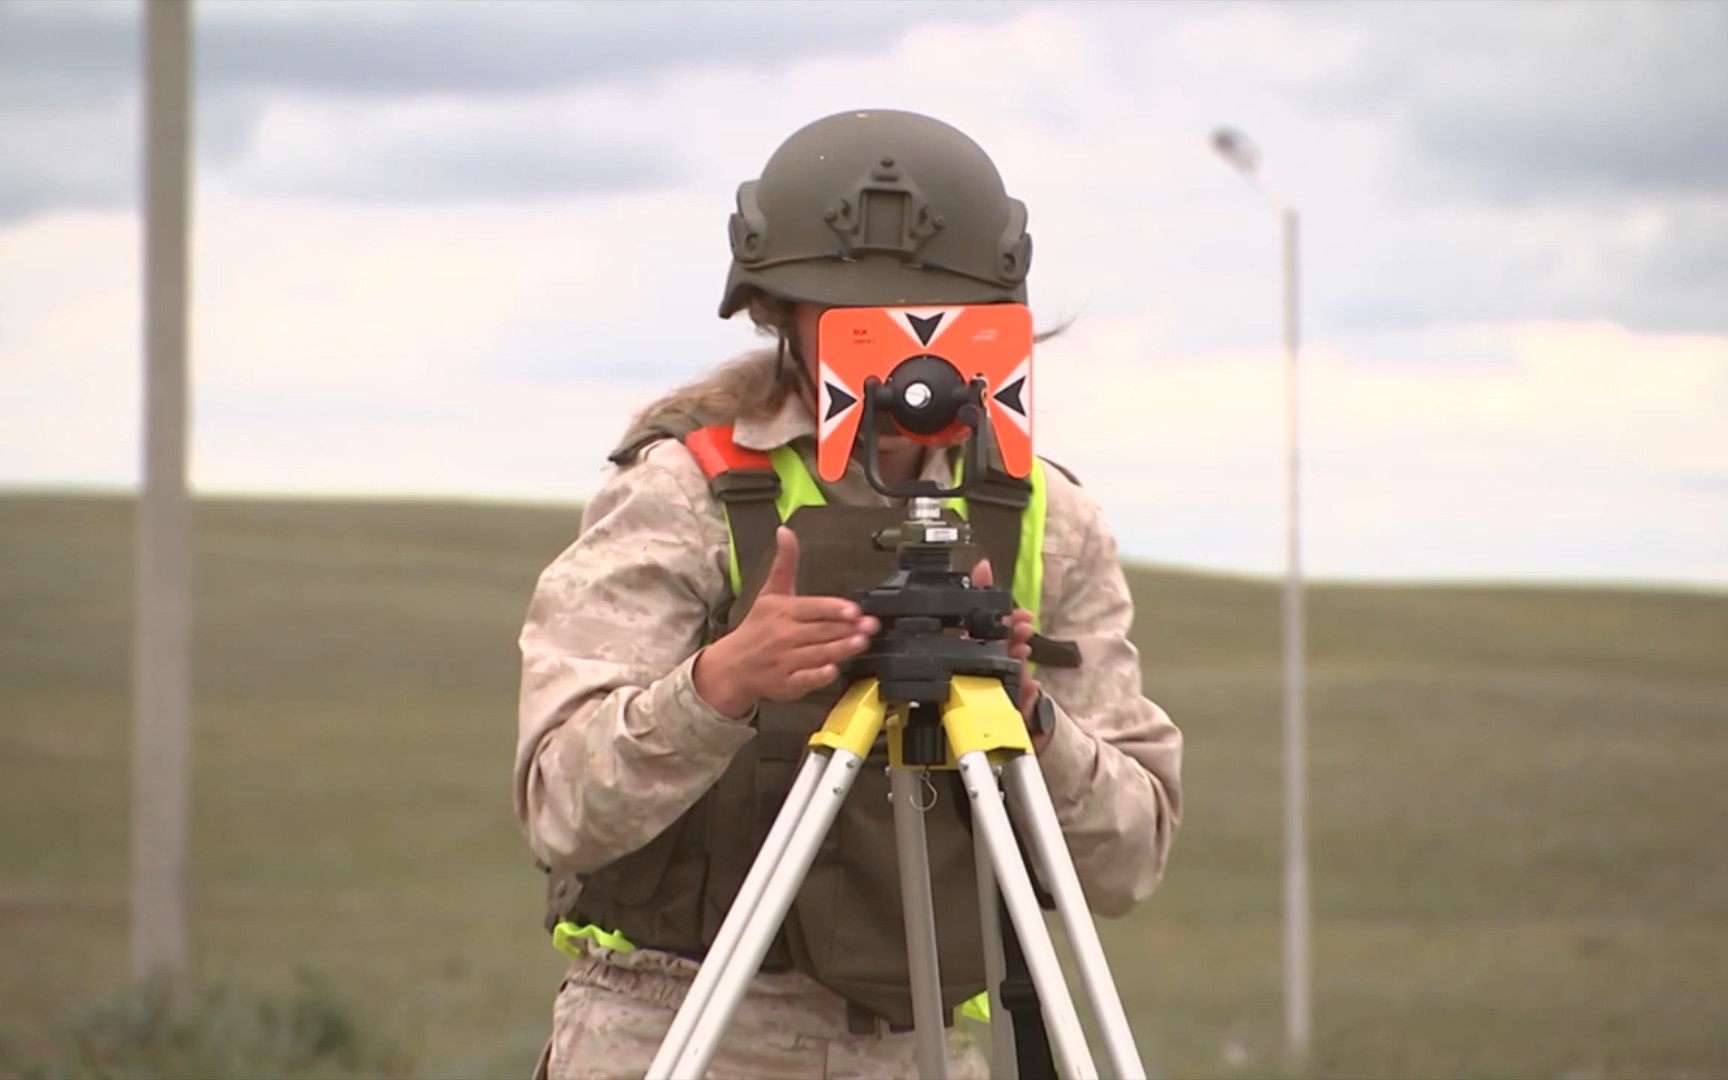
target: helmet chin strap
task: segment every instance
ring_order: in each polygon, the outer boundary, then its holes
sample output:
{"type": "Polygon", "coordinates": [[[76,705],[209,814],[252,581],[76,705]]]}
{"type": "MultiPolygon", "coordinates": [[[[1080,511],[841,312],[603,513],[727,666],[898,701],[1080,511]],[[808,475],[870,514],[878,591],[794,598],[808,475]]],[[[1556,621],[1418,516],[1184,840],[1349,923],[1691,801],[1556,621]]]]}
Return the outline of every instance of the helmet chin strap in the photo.
{"type": "Polygon", "coordinates": [[[807,393],[806,402],[814,414],[819,404],[819,393],[801,351],[789,332],[782,330],[778,336],[778,351],[777,364],[782,378],[789,359],[797,381],[803,392],[807,393]]]}

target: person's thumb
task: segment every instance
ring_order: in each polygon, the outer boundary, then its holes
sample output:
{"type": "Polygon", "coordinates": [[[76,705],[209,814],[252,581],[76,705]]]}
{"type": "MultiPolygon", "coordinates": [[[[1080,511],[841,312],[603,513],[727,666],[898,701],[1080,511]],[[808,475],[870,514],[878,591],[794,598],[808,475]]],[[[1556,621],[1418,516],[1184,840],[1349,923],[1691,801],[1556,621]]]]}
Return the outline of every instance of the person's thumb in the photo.
{"type": "Polygon", "coordinates": [[[973,587],[980,588],[990,588],[993,584],[993,572],[990,561],[986,558],[977,563],[970,576],[973,587]]]}
{"type": "Polygon", "coordinates": [[[798,554],[798,543],[796,535],[792,530],[783,526],[776,530],[776,555],[759,594],[793,595],[796,589],[798,554]]]}

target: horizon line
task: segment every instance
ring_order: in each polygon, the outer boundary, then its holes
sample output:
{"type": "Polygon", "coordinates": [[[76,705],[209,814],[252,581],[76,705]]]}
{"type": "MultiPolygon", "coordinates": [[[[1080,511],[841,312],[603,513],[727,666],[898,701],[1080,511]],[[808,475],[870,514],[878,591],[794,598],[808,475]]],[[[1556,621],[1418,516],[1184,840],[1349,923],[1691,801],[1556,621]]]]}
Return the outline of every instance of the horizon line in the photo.
{"type": "MultiPolygon", "coordinates": [[[[1515,574],[1408,573],[1404,574],[1317,573],[1310,570],[1304,573],[1304,588],[1404,588],[1441,590],[1559,590],[1634,593],[1671,593],[1728,597],[1728,579],[1609,575],[1599,576],[1515,574]]],[[[255,503],[496,508],[502,510],[581,511],[586,501],[573,495],[569,500],[530,496],[390,491],[322,491],[300,490],[197,489],[187,492],[192,503],[255,503]]],[[[1202,577],[1264,587],[1281,587],[1285,579],[1281,570],[1255,571],[1232,566],[1147,557],[1125,557],[1120,561],[1124,569],[1202,577]]],[[[24,499],[135,501],[140,494],[136,485],[37,483],[0,482],[0,501],[24,499]]]]}

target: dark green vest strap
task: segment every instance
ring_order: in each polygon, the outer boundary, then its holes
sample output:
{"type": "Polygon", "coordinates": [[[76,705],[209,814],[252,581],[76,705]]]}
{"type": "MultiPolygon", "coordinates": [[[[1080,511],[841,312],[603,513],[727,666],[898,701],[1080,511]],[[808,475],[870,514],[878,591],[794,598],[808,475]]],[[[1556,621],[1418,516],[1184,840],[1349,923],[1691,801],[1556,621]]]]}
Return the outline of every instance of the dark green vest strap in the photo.
{"type": "MultiPolygon", "coordinates": [[[[1018,561],[1023,513],[1031,499],[1031,482],[991,468],[965,494],[973,539],[988,554],[999,588],[1011,583],[1018,561]]],[[[1033,598],[1018,598],[1023,606],[1033,598]]]]}
{"type": "Polygon", "coordinates": [[[780,482],[774,470],[735,469],[715,477],[711,482],[711,490],[724,507],[737,557],[740,574],[747,577],[762,559],[771,559],[776,545],[775,534],[781,523],[776,501],[780,493],[780,482]]]}
{"type": "MultiPolygon", "coordinates": [[[[974,541],[987,553],[999,582],[1010,580],[1018,563],[1023,513],[1032,498],[1030,481],[1012,476],[993,467],[966,494],[974,541]]],[[[1081,660],[1078,645],[1033,634],[1030,661],[1035,665],[1053,667],[1079,667],[1081,660]]],[[[1036,598],[1018,598],[1023,607],[1036,598]]]]}

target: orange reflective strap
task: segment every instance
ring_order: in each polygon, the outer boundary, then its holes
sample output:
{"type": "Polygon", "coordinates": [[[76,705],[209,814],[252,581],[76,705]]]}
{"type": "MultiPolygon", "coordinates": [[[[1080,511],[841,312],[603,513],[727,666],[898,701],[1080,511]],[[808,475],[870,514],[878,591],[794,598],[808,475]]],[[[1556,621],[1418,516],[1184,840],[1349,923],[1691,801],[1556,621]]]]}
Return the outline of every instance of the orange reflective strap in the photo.
{"type": "Polygon", "coordinates": [[[684,442],[710,481],[722,473],[740,470],[757,471],[772,471],[773,467],[768,455],[736,446],[731,425],[714,425],[693,431],[685,437],[684,442]]]}

